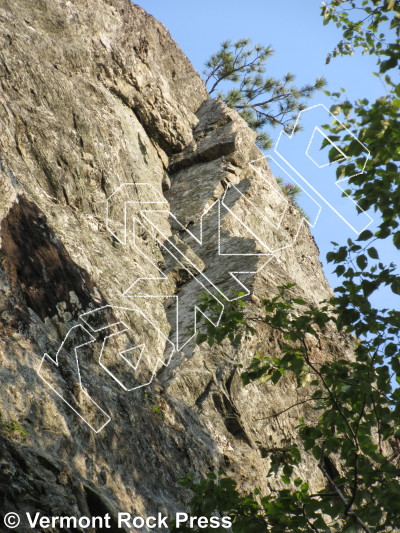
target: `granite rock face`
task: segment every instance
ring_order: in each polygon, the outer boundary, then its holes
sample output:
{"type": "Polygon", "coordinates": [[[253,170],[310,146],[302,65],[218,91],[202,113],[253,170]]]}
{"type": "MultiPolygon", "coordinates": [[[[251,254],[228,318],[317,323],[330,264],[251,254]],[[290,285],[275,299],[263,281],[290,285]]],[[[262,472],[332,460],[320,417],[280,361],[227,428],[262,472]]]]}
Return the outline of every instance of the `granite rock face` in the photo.
{"type": "MultiPolygon", "coordinates": [[[[146,515],[184,510],[187,495],[177,481],[186,474],[222,469],[234,476],[243,491],[256,486],[267,492],[268,459],[260,457],[257,441],[270,448],[295,437],[294,427],[299,416],[310,416],[306,409],[292,409],[277,417],[272,416],[307,396],[290,378],[278,386],[253,384],[243,388],[238,363],[246,367],[256,352],[278,353],[277,335],[262,324],[235,349],[227,341],[214,348],[189,342],[194,322],[194,306],[205,290],[223,300],[248,287],[250,312],[260,315],[262,299],[276,292],[276,286],[293,281],[299,295],[315,305],[331,293],[322,272],[317,248],[301,215],[282,193],[255,142],[253,133],[236,113],[208,97],[204,84],[161,23],[127,0],[2,0],[0,7],[0,413],[4,420],[17,419],[27,430],[26,440],[0,436],[0,513],[33,511],[49,515],[96,515],[123,511],[146,515]],[[243,272],[235,279],[229,272],[243,272]]],[[[349,341],[326,334],[313,352],[321,360],[346,353],[349,341]]],[[[303,473],[316,487],[323,481],[311,457],[303,473]]],[[[31,531],[24,522],[17,531],[31,531]]]]}

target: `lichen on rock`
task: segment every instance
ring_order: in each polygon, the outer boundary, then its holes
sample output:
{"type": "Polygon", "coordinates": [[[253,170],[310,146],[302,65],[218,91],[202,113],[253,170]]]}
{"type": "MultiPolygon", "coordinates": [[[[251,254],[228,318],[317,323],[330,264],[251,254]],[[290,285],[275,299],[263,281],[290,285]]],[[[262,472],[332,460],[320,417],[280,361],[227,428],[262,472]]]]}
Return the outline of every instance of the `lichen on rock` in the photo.
{"type": "MultiPolygon", "coordinates": [[[[110,513],[115,518],[116,510],[132,510],[144,516],[160,511],[168,513],[184,509],[187,495],[177,480],[189,472],[204,474],[213,469],[229,471],[244,491],[257,484],[264,492],[270,489],[266,476],[269,461],[258,451],[258,440],[274,446],[294,436],[294,426],[300,412],[307,416],[306,408],[298,408],[264,422],[260,420],[296,402],[306,394],[287,378],[277,387],[266,384],[242,387],[238,362],[245,367],[257,351],[277,350],[277,336],[264,324],[256,326],[256,335],[244,338],[240,347],[185,344],[194,316],[194,307],[202,290],[228,292],[237,285],[228,272],[245,271],[240,281],[250,290],[249,305],[258,313],[263,299],[286,281],[295,283],[300,296],[314,304],[331,294],[319,263],[318,251],[302,216],[282,194],[264,158],[254,144],[255,135],[237,113],[209,97],[203,82],[163,25],[128,0],[39,0],[3,0],[0,6],[0,240],[0,349],[1,375],[0,412],[23,423],[29,435],[24,443],[0,436],[0,512],[33,510],[55,515],[110,513]],[[158,357],[147,354],[147,368],[134,370],[143,352],[133,350],[145,335],[158,357]],[[86,409],[94,409],[92,422],[110,420],[98,434],[78,416],[86,409]],[[55,376],[52,389],[38,371],[45,355],[55,376]],[[122,352],[129,359],[131,372],[120,369],[122,352]],[[165,357],[169,342],[183,347],[165,357]],[[148,206],[158,201],[161,208],[150,216],[148,206]],[[58,354],[63,364],[51,366],[58,354]]],[[[316,350],[322,360],[347,351],[347,338],[331,340],[327,337],[316,350]]],[[[311,485],[322,482],[312,459],[304,467],[311,485]]]]}

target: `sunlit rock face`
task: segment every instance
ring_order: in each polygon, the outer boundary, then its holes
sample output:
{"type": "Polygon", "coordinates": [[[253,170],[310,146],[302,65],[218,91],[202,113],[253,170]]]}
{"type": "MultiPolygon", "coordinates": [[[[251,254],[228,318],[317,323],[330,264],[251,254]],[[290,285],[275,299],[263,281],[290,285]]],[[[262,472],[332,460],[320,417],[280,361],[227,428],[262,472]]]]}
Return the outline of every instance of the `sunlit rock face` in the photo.
{"type": "MultiPolygon", "coordinates": [[[[4,420],[15,419],[28,431],[24,438],[2,432],[0,439],[0,511],[39,511],[48,515],[86,516],[110,513],[114,530],[117,510],[146,515],[184,510],[187,494],[177,481],[187,473],[203,474],[220,468],[233,476],[244,491],[256,486],[267,492],[274,481],[265,477],[270,461],[259,452],[259,442],[269,449],[296,438],[295,426],[299,416],[312,416],[307,407],[290,409],[280,416],[273,416],[307,397],[307,389],[298,389],[293,378],[283,379],[279,386],[254,384],[243,388],[240,375],[256,353],[278,354],[279,335],[261,323],[255,324],[256,335],[244,337],[238,347],[226,342],[211,348],[193,343],[194,308],[204,291],[224,304],[239,291],[248,292],[248,312],[262,317],[262,301],[284,283],[296,283],[295,293],[314,304],[331,295],[318,258],[318,251],[303,218],[282,193],[254,141],[255,135],[235,112],[208,97],[204,84],[161,23],[127,0],[2,0],[0,7],[0,380],[0,412],[4,420]]],[[[348,340],[327,333],[312,350],[317,362],[346,353],[348,340]]],[[[302,473],[316,488],[321,482],[318,467],[310,457],[302,473]]]]}

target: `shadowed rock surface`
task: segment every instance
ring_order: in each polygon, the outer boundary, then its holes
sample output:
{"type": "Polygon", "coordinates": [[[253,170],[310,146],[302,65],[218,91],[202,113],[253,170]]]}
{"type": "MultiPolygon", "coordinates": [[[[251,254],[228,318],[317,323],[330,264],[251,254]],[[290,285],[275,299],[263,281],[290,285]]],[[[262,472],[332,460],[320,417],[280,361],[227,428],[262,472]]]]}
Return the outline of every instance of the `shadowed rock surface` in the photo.
{"type": "MultiPolygon", "coordinates": [[[[214,348],[187,343],[194,317],[194,305],[205,288],[217,295],[241,287],[229,272],[244,271],[239,280],[250,288],[249,309],[254,315],[262,314],[262,299],[276,293],[276,286],[293,281],[299,296],[314,304],[331,295],[307,224],[281,191],[254,142],[255,135],[235,112],[208,97],[204,84],[161,23],[127,0],[2,0],[0,7],[0,412],[4,420],[17,419],[28,432],[24,440],[2,431],[0,438],[0,514],[31,511],[49,515],[95,516],[123,511],[145,516],[185,510],[186,493],[177,481],[186,474],[222,469],[234,477],[244,491],[256,486],[268,492],[268,458],[262,458],[257,442],[272,448],[294,438],[297,418],[310,415],[306,406],[272,417],[308,395],[287,377],[279,386],[253,384],[243,389],[238,363],[246,367],[256,352],[278,353],[278,335],[261,323],[255,336],[245,337],[238,348],[226,342],[214,348]],[[159,202],[160,212],[145,215],[150,203],[159,202]],[[138,363],[140,353],[131,349],[146,344],[147,352],[138,363]],[[131,358],[131,366],[121,362],[120,352],[131,358]],[[171,353],[170,345],[178,342],[181,350],[171,353]]],[[[345,354],[350,341],[328,333],[313,349],[316,361],[345,354]]],[[[311,456],[302,473],[316,488],[323,481],[311,456]]],[[[23,519],[18,532],[32,531],[23,519]]]]}

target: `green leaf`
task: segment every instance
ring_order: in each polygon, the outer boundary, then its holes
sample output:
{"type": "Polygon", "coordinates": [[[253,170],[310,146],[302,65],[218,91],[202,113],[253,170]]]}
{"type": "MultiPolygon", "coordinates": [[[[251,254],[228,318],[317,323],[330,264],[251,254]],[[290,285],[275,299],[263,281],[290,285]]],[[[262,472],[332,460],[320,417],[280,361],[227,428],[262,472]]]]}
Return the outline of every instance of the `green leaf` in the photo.
{"type": "Polygon", "coordinates": [[[385,355],[390,357],[394,355],[398,351],[398,347],[397,345],[393,343],[390,343],[385,346],[385,355]]]}
{"type": "Polygon", "coordinates": [[[302,299],[298,298],[294,299],[293,298],[293,302],[296,304],[305,306],[306,305],[308,304],[302,299]]]}
{"type": "Polygon", "coordinates": [[[391,287],[392,292],[396,294],[400,295],[400,278],[399,278],[392,282],[391,287]]]}
{"type": "Polygon", "coordinates": [[[340,266],[336,267],[335,271],[334,271],[338,277],[342,276],[344,274],[345,270],[345,266],[343,265],[338,265],[340,266]]]}
{"type": "Polygon", "coordinates": [[[374,259],[379,259],[379,256],[377,251],[375,247],[371,247],[367,249],[367,252],[370,257],[374,259]]]}
{"type": "Polygon", "coordinates": [[[369,239],[373,237],[373,233],[369,230],[364,230],[359,236],[357,240],[358,241],[364,241],[369,239]]]}
{"type": "Polygon", "coordinates": [[[363,270],[365,269],[368,263],[367,257],[363,254],[357,256],[356,261],[357,264],[360,269],[363,270]]]}
{"type": "Polygon", "coordinates": [[[393,241],[396,248],[400,249],[400,231],[398,231],[393,234],[393,241]]]}
{"type": "Polygon", "coordinates": [[[393,68],[397,66],[398,61],[397,57],[393,56],[386,60],[381,62],[380,67],[380,72],[383,73],[387,72],[388,70],[393,68]]]}

